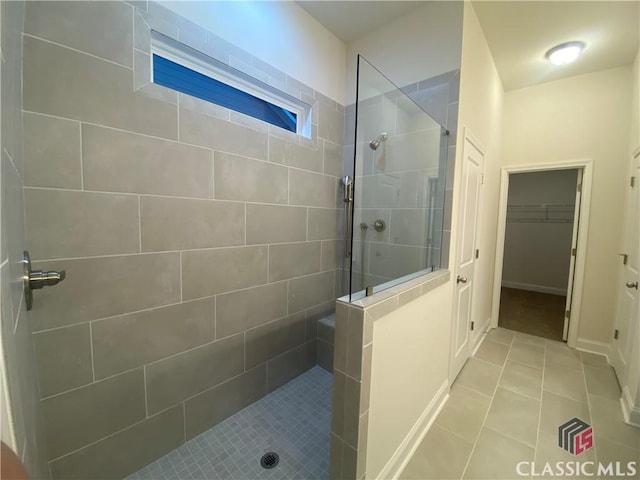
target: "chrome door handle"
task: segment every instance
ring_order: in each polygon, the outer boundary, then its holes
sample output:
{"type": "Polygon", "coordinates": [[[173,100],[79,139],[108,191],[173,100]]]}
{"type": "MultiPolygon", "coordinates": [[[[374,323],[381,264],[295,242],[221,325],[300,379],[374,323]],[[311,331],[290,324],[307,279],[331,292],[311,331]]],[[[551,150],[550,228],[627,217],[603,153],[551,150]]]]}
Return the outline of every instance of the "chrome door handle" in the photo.
{"type": "Polygon", "coordinates": [[[23,276],[25,299],[27,306],[27,310],[31,310],[33,305],[33,290],[37,289],[41,289],[46,286],[55,286],[66,278],[66,270],[61,270],[60,272],[52,271],[32,270],[30,258],[28,251],[23,251],[23,276]]]}
{"type": "Polygon", "coordinates": [[[634,282],[628,281],[630,282],[626,282],[626,284],[625,284],[627,288],[635,288],[637,291],[638,287],[638,281],[634,282]]]}
{"type": "Polygon", "coordinates": [[[458,275],[456,281],[456,283],[461,283],[466,284],[468,280],[467,279],[466,277],[461,277],[463,276],[458,275]]]}

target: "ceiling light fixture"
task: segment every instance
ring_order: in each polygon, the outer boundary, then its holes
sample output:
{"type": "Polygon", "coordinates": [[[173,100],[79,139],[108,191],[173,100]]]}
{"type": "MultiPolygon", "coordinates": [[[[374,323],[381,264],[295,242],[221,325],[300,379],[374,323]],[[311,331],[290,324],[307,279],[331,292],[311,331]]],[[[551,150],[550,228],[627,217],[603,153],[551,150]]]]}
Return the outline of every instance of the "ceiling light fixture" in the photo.
{"type": "Polygon", "coordinates": [[[547,52],[545,56],[555,65],[565,65],[571,63],[576,60],[585,47],[585,43],[578,41],[572,41],[555,46],[547,52]]]}

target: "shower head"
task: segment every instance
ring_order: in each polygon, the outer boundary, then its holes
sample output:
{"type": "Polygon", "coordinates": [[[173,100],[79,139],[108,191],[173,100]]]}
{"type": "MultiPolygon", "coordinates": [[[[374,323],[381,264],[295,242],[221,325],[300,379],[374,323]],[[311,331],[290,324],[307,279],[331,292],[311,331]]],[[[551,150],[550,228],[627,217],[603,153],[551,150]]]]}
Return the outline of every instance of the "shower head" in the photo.
{"type": "Polygon", "coordinates": [[[369,147],[373,150],[377,150],[380,145],[381,142],[385,142],[388,138],[388,134],[386,132],[382,132],[376,139],[370,141],[369,143],[369,147]]]}

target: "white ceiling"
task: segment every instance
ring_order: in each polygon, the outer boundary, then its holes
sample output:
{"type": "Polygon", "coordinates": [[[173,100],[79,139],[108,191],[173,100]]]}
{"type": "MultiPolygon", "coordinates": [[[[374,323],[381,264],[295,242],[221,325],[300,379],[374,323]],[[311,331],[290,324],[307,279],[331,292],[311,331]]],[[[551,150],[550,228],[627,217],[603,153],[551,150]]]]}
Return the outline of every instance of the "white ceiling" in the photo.
{"type": "Polygon", "coordinates": [[[317,0],[298,0],[297,3],[319,22],[346,44],[420,6],[424,2],[416,1],[373,1],[317,0]]]}
{"type": "Polygon", "coordinates": [[[639,48],[640,12],[640,1],[528,1],[522,2],[500,1],[474,1],[474,7],[486,37],[505,90],[511,90],[558,79],[621,66],[632,63],[639,48]],[[555,45],[574,40],[584,41],[587,46],[577,61],[571,65],[555,66],[546,60],[545,53],[555,45]]]}
{"type": "MultiPolygon", "coordinates": [[[[501,1],[475,0],[473,4],[486,37],[504,87],[507,91],[558,79],[624,65],[632,63],[640,44],[640,0],[614,1],[501,1]],[[554,66],[547,61],[544,56],[548,49],[560,43],[582,39],[588,46],[576,63],[562,67],[554,66]]],[[[423,1],[365,1],[299,0],[298,4],[340,39],[347,43],[423,5],[423,1]]]]}

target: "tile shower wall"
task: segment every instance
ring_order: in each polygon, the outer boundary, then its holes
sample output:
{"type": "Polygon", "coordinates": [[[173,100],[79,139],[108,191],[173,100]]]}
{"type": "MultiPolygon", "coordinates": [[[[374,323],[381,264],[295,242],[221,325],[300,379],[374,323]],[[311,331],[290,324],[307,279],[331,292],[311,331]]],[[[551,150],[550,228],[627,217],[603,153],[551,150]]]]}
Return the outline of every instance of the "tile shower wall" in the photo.
{"type": "Polygon", "coordinates": [[[449,132],[447,140],[447,152],[442,158],[446,158],[446,177],[442,218],[443,222],[443,227],[440,251],[442,268],[448,268],[449,252],[451,235],[453,187],[458,123],[459,96],[460,84],[460,70],[454,70],[406,87],[402,90],[439,123],[445,126],[449,132]]]}
{"type": "MultiPolygon", "coordinates": [[[[358,149],[362,154],[362,165],[358,167],[356,186],[364,192],[361,202],[361,210],[356,204],[354,230],[352,291],[358,291],[369,285],[376,285],[413,272],[417,265],[429,266],[434,264],[446,267],[448,262],[451,222],[451,210],[459,89],[459,69],[402,88],[403,92],[449,131],[437,158],[433,158],[432,145],[440,141],[441,130],[433,129],[416,132],[411,118],[402,114],[406,110],[402,104],[407,99],[400,96],[380,96],[360,102],[359,129],[358,149]],[[389,139],[375,152],[365,145],[383,131],[389,133],[389,139]],[[424,245],[427,218],[433,218],[434,229],[428,245],[424,245]],[[423,169],[425,176],[433,176],[434,182],[421,185],[415,172],[423,169]],[[378,218],[386,222],[386,229],[381,232],[374,231],[373,224],[378,218]],[[437,180],[439,173],[446,170],[446,183],[437,180]],[[403,137],[402,143],[394,143],[394,137],[403,137]],[[361,222],[369,225],[365,231],[359,228],[361,222]],[[410,160],[418,158],[420,163],[412,164],[410,160]],[[362,178],[362,185],[357,185],[358,178],[362,178]],[[431,166],[425,170],[425,163],[431,166]],[[430,195],[435,202],[429,202],[430,195]]],[[[345,166],[353,164],[355,121],[355,105],[346,108],[345,166]]]]}
{"type": "Polygon", "coordinates": [[[40,407],[33,340],[31,334],[32,318],[26,310],[22,292],[22,255],[25,245],[25,230],[23,189],[25,173],[22,144],[22,79],[20,66],[22,57],[22,34],[25,6],[24,1],[0,2],[1,33],[0,98],[1,188],[1,245],[0,249],[1,333],[5,370],[11,409],[12,439],[2,439],[14,445],[31,478],[49,478],[49,471],[44,444],[43,420],[40,407]]]}
{"type": "Polygon", "coordinates": [[[153,2],[29,2],[26,9],[24,75],[25,181],[28,244],[37,268],[67,269],[67,280],[55,288],[38,292],[32,316],[51,469],[54,478],[113,478],[133,472],[289,381],[316,363],[316,320],[333,311],[337,288],[339,177],[342,173],[343,107],[153,2]],[[149,83],[150,29],[156,30],[280,88],[313,105],[313,136],[308,140],[256,120],[149,83]]]}

